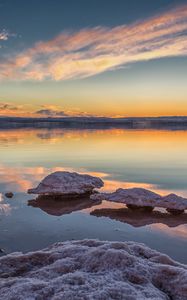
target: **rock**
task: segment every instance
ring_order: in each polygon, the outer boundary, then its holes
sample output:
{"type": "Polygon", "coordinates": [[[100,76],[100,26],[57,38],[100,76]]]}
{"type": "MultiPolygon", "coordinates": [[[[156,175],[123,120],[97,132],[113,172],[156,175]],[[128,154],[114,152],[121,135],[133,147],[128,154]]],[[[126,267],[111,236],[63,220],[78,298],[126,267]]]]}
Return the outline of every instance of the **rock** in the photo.
{"type": "Polygon", "coordinates": [[[167,256],[149,248],[144,245],[133,242],[112,242],[93,240],[84,240],[80,241],[72,241],[57,243],[43,250],[31,252],[26,254],[18,253],[13,253],[0,258],[0,300],[6,300],[17,299],[21,300],[30,299],[55,299],[66,300],[75,299],[79,300],[83,299],[108,300],[117,299],[166,300],[170,299],[177,300],[186,300],[187,290],[187,266],[179,263],[167,256]]]}
{"type": "Polygon", "coordinates": [[[90,197],[95,200],[100,199],[114,202],[118,202],[126,204],[131,208],[137,209],[139,207],[149,206],[154,207],[155,200],[157,200],[161,198],[162,197],[158,194],[143,188],[136,188],[124,189],[120,188],[115,191],[116,192],[110,193],[99,193],[90,197]]]}
{"type": "Polygon", "coordinates": [[[167,195],[163,197],[162,196],[162,201],[165,208],[176,210],[180,210],[182,211],[186,209],[187,209],[187,199],[179,196],[175,194],[169,194],[167,195]]]}
{"type": "Polygon", "coordinates": [[[91,194],[95,188],[101,188],[104,184],[102,180],[100,178],[85,174],[79,174],[74,172],[74,173],[58,171],[51,174],[44,178],[41,182],[37,187],[33,189],[29,189],[28,192],[30,194],[53,195],[65,195],[65,196],[69,195],[70,197],[77,196],[84,194],[91,194]]]}
{"type": "Polygon", "coordinates": [[[158,194],[143,188],[138,188],[124,189],[120,188],[115,191],[116,192],[110,193],[99,193],[91,196],[91,199],[96,200],[105,200],[114,202],[118,202],[126,204],[127,206],[128,207],[132,209],[145,208],[145,210],[150,210],[150,211],[156,207],[159,207],[166,208],[168,211],[176,214],[181,213],[186,209],[187,209],[187,199],[174,194],[170,194],[166,196],[162,196],[158,194]]]}
{"type": "Polygon", "coordinates": [[[11,192],[6,192],[5,195],[7,198],[11,198],[15,195],[11,192]]]}

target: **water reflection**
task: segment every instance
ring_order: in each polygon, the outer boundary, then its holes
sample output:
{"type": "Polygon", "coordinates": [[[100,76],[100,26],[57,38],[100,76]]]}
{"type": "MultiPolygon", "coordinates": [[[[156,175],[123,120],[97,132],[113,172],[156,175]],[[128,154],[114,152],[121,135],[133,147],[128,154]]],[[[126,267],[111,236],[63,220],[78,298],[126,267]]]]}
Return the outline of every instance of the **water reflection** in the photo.
{"type": "Polygon", "coordinates": [[[27,204],[31,196],[26,194],[27,189],[36,186],[47,174],[57,171],[74,171],[99,176],[105,181],[104,189],[111,192],[119,187],[127,188],[136,186],[149,189],[164,195],[174,192],[183,196],[187,196],[186,180],[187,176],[187,131],[128,130],[124,129],[103,130],[37,129],[20,130],[0,130],[0,193],[13,192],[15,196],[11,199],[4,199],[1,194],[0,207],[0,247],[8,252],[15,251],[28,251],[45,247],[52,243],[69,239],[96,238],[110,240],[130,240],[142,242],[181,261],[186,263],[187,232],[186,215],[173,216],[156,211],[148,215],[127,211],[123,204],[103,202],[94,204],[88,200],[60,202],[47,199],[34,199],[27,204]],[[103,215],[107,218],[99,218],[95,215],[103,215]]]}
{"type": "MultiPolygon", "coordinates": [[[[187,171],[187,162],[186,158],[187,148],[187,131],[168,131],[146,130],[127,130],[123,129],[103,130],[70,130],[56,129],[50,130],[44,129],[28,130],[8,130],[0,131],[0,155],[2,158],[4,169],[0,173],[8,174],[10,167],[19,169],[24,167],[23,177],[28,168],[44,168],[48,172],[56,168],[58,169],[69,168],[69,169],[108,174],[108,179],[117,181],[153,186],[160,190],[167,191],[180,191],[184,196],[187,195],[186,183],[187,171]]],[[[36,171],[30,169],[31,173],[36,171]]]]}
{"type": "Polygon", "coordinates": [[[74,169],[69,167],[63,168],[64,167],[59,167],[47,168],[42,166],[34,167],[13,167],[1,164],[0,167],[0,188],[2,192],[13,191],[14,193],[17,192],[27,192],[28,189],[38,185],[38,184],[44,177],[53,172],[60,171],[67,171],[71,172],[75,171],[81,173],[85,173],[89,174],[93,176],[97,176],[103,178],[103,179],[109,175],[104,173],[98,172],[89,172],[89,171],[77,168],[74,169]]]}
{"type": "Polygon", "coordinates": [[[150,226],[151,230],[156,232],[161,233],[161,232],[165,234],[165,236],[170,237],[178,238],[187,240],[187,223],[186,220],[184,225],[181,221],[181,225],[177,226],[171,230],[171,228],[170,228],[164,224],[160,223],[161,224],[154,224],[150,226]]]}
{"type": "Polygon", "coordinates": [[[10,204],[5,203],[4,200],[3,196],[0,192],[0,216],[2,215],[6,215],[10,214],[11,210],[11,208],[10,204]]]}
{"type": "MultiPolygon", "coordinates": [[[[60,167],[56,167],[48,168],[43,166],[31,167],[22,167],[12,166],[0,164],[0,191],[5,193],[10,191],[14,193],[22,192],[26,193],[28,189],[32,188],[38,185],[41,180],[50,173],[58,171],[63,171],[76,172],[84,174],[89,174],[93,176],[97,176],[101,178],[104,182],[104,187],[99,190],[103,191],[110,192],[114,191],[119,188],[131,188],[135,187],[144,188],[154,191],[162,195],[170,194],[170,192],[179,193],[179,191],[172,189],[172,190],[164,188],[165,189],[161,189],[155,184],[151,184],[144,182],[131,182],[115,180],[112,180],[112,174],[108,173],[90,171],[82,168],[60,167]]],[[[181,196],[187,196],[187,190],[181,190],[181,196]]],[[[113,177],[115,178],[115,174],[113,177]]]]}
{"type": "MultiPolygon", "coordinates": [[[[182,224],[187,224],[187,213],[185,213],[179,216],[173,216],[170,214],[164,212],[158,211],[149,212],[139,211],[133,211],[127,208],[114,209],[108,208],[104,208],[106,209],[97,209],[91,212],[91,216],[92,215],[99,217],[108,217],[115,220],[125,223],[129,224],[135,227],[140,227],[157,223],[161,223],[168,226],[169,227],[176,227],[182,224]]],[[[186,233],[187,235],[187,231],[186,229],[186,233]]]]}
{"type": "Polygon", "coordinates": [[[83,197],[76,199],[71,199],[67,198],[67,199],[62,198],[59,196],[55,197],[49,196],[39,196],[38,198],[31,200],[28,201],[28,206],[33,206],[31,207],[39,208],[45,212],[50,215],[59,216],[72,213],[73,212],[78,211],[89,208],[94,207],[100,204],[102,202],[100,201],[93,201],[88,197],[83,197]]]}

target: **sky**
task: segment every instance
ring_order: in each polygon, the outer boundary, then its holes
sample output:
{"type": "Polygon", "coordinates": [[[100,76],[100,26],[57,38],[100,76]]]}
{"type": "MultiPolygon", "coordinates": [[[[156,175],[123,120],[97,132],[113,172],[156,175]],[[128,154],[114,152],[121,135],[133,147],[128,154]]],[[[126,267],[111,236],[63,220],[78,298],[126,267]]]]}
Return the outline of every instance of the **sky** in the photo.
{"type": "Polygon", "coordinates": [[[47,116],[51,117],[82,116],[107,116],[114,117],[147,116],[187,115],[187,0],[159,0],[155,1],[145,0],[96,0],[92,1],[84,0],[34,0],[30,1],[20,0],[0,0],[0,116],[30,116],[34,117],[47,116]]]}

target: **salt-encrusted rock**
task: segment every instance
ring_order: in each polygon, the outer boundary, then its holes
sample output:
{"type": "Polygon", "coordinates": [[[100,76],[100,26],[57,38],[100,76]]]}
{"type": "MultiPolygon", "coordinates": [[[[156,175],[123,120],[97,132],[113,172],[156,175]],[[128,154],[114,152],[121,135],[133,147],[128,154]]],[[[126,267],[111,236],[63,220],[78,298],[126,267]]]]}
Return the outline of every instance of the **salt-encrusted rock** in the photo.
{"type": "Polygon", "coordinates": [[[161,300],[186,300],[187,290],[187,266],[176,262],[167,256],[151,249],[142,244],[131,242],[104,242],[93,240],[85,240],[81,241],[74,241],[54,244],[54,245],[43,250],[25,254],[19,253],[14,253],[0,258],[0,300],[7,300],[17,299],[22,300],[29,299],[80,300],[84,299],[87,300],[110,300],[114,299],[129,300],[144,299],[161,300]]]}
{"type": "Polygon", "coordinates": [[[155,206],[155,200],[158,200],[162,197],[158,194],[153,192],[146,189],[140,188],[134,188],[124,189],[120,188],[115,191],[116,192],[110,193],[99,193],[90,197],[94,200],[98,199],[110,201],[115,202],[123,203],[129,206],[130,208],[132,205],[132,208],[148,206],[153,207],[155,206]]]}
{"type": "Polygon", "coordinates": [[[120,188],[115,191],[116,192],[110,193],[99,193],[95,195],[93,195],[92,199],[103,199],[112,201],[117,202],[122,202],[123,204],[124,200],[127,204],[135,204],[143,206],[145,205],[145,201],[150,201],[151,204],[156,198],[156,200],[161,198],[162,197],[158,194],[146,189],[142,188],[132,188],[126,189],[120,188]],[[138,203],[134,201],[139,201],[138,203]]]}
{"type": "Polygon", "coordinates": [[[148,210],[155,207],[159,207],[166,208],[169,212],[178,214],[184,212],[185,209],[187,209],[187,199],[176,195],[174,194],[170,194],[166,196],[163,196],[163,197],[158,194],[143,188],[138,188],[124,189],[120,188],[115,191],[116,192],[110,193],[102,193],[96,194],[91,196],[91,199],[96,200],[104,200],[123,203],[127,205],[127,207],[136,209],[142,207],[146,208],[148,210]]]}
{"type": "Polygon", "coordinates": [[[92,193],[95,188],[100,188],[104,185],[102,180],[100,178],[85,174],[81,174],[75,173],[58,171],[51,174],[44,178],[41,182],[36,188],[27,190],[29,191],[27,192],[31,194],[54,195],[69,195],[74,196],[83,194],[88,193],[92,193]]]}
{"type": "Polygon", "coordinates": [[[163,206],[169,210],[183,210],[187,209],[187,199],[179,196],[175,194],[169,194],[163,197],[162,198],[162,203],[165,205],[163,206]]]}

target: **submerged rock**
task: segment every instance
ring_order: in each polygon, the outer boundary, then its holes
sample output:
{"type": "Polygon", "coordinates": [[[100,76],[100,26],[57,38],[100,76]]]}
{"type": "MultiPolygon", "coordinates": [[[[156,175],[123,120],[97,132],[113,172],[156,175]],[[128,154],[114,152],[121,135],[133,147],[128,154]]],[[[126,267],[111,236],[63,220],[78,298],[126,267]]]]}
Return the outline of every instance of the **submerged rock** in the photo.
{"type": "Polygon", "coordinates": [[[179,214],[184,212],[185,209],[187,209],[187,199],[176,195],[174,194],[170,194],[166,196],[162,196],[149,190],[141,188],[136,188],[124,189],[120,188],[115,191],[116,192],[110,193],[99,193],[91,196],[91,199],[96,200],[105,200],[109,201],[122,203],[126,204],[128,208],[135,210],[135,209],[144,208],[145,210],[150,211],[155,207],[159,207],[166,208],[168,212],[175,214],[179,214]]]}
{"type": "Polygon", "coordinates": [[[91,194],[95,188],[101,188],[104,184],[102,180],[100,178],[85,174],[81,174],[75,173],[58,171],[51,174],[44,178],[41,182],[36,188],[30,189],[28,191],[29,194],[55,195],[65,195],[65,196],[69,195],[70,197],[85,194],[91,194]]]}
{"type": "Polygon", "coordinates": [[[27,253],[28,254],[16,253],[10,254],[4,257],[0,258],[0,300],[6,300],[17,299],[21,300],[30,299],[53,299],[57,300],[88,299],[103,300],[122,299],[140,299],[167,300],[171,299],[176,300],[186,300],[187,290],[187,266],[176,262],[167,256],[151,249],[142,244],[131,242],[103,242],[95,240],[84,240],[82,241],[72,241],[54,244],[54,245],[43,250],[27,253]]]}

